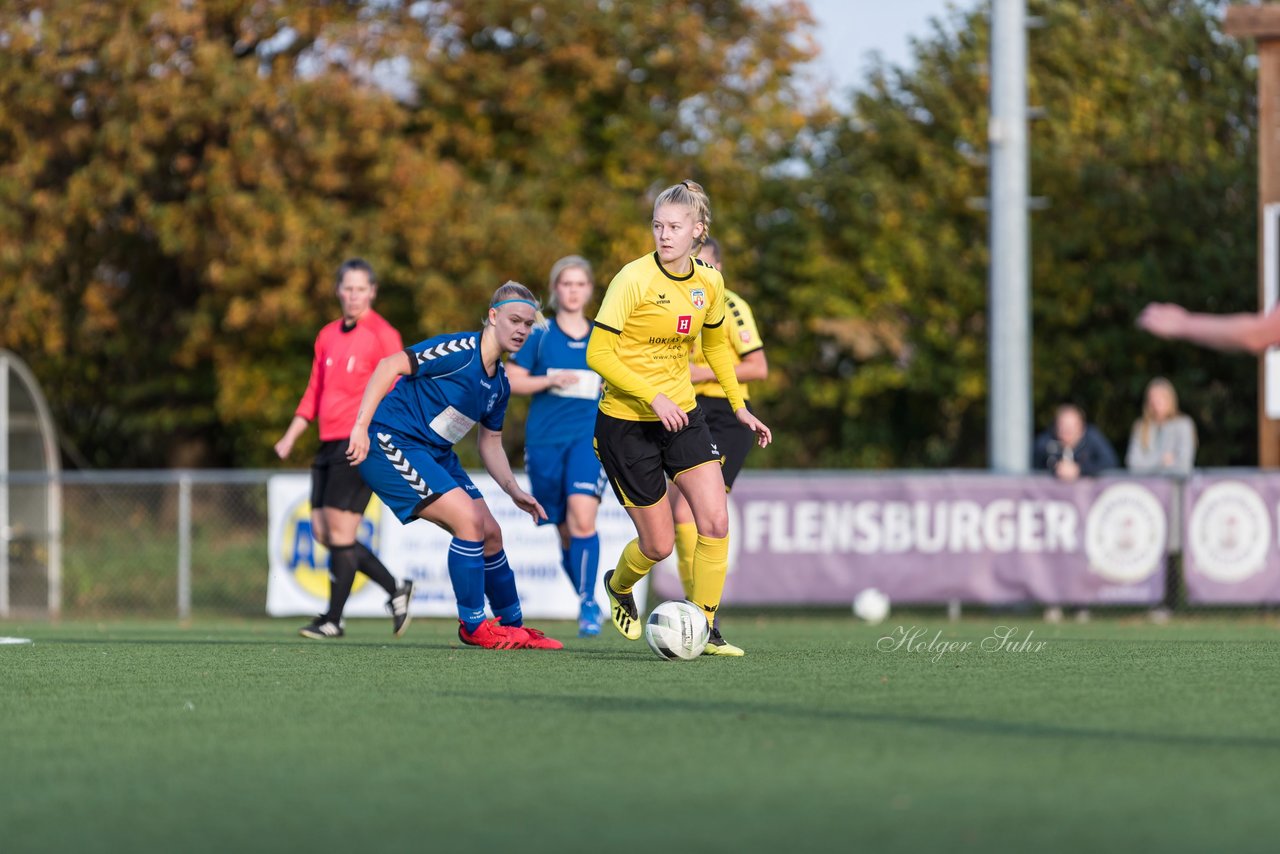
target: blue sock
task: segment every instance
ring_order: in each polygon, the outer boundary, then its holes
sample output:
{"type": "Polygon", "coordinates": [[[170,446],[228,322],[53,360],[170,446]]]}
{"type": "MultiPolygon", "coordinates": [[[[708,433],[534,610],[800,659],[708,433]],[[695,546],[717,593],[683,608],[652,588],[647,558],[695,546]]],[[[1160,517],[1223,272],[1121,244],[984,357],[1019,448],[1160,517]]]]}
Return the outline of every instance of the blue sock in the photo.
{"type": "Polygon", "coordinates": [[[568,577],[573,585],[575,591],[579,589],[580,581],[580,576],[577,569],[577,566],[572,559],[571,551],[572,545],[568,548],[562,548],[562,566],[568,577]]]}
{"type": "Polygon", "coordinates": [[[522,623],[521,607],[514,576],[504,551],[500,551],[495,554],[484,557],[484,593],[488,597],[490,608],[503,626],[521,627],[522,623]]]}
{"type": "Polygon", "coordinates": [[[454,537],[451,542],[448,555],[448,570],[457,602],[459,618],[466,627],[468,632],[472,632],[485,620],[484,603],[484,568],[483,541],[469,541],[454,537]]]}
{"type": "Polygon", "coordinates": [[[594,599],[600,554],[600,541],[598,533],[594,533],[589,536],[572,538],[570,544],[570,560],[573,567],[572,575],[576,576],[579,599],[585,601],[594,599]]]}

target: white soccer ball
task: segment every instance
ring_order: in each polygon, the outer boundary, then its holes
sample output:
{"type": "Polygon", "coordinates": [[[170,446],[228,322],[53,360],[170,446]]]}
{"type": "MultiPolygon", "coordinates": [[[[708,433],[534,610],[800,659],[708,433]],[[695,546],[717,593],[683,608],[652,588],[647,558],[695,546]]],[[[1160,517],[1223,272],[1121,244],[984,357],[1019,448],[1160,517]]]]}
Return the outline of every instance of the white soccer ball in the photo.
{"type": "Polygon", "coordinates": [[[702,609],[687,600],[673,600],[661,603],[650,614],[645,626],[644,635],[651,649],[664,660],[690,660],[699,657],[705,648],[709,638],[709,627],[702,609]]]}
{"type": "Polygon", "coordinates": [[[888,618],[890,611],[890,601],[888,596],[875,588],[868,588],[861,591],[853,601],[853,611],[854,615],[870,624],[877,624],[888,618]]]}

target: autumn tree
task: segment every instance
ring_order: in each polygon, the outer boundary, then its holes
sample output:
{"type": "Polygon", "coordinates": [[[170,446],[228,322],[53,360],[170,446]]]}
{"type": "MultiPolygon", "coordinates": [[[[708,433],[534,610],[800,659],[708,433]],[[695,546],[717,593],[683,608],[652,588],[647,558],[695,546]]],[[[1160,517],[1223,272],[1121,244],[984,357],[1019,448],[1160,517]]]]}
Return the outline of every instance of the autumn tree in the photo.
{"type": "Polygon", "coordinates": [[[263,414],[278,417],[298,389],[291,362],[305,359],[313,330],[332,309],[330,272],[351,248],[385,259],[447,217],[454,173],[403,135],[404,115],[394,100],[354,73],[377,62],[377,46],[357,8],[344,5],[144,2],[120,4],[26,3],[5,19],[0,57],[0,210],[0,296],[7,319],[2,342],[27,355],[44,383],[63,430],[95,465],[142,465],[257,459],[263,414]],[[389,230],[387,210],[413,209],[400,228],[389,230]]]}
{"type": "MultiPolygon", "coordinates": [[[[1253,363],[1168,344],[1134,333],[1133,318],[1147,300],[1169,299],[1212,310],[1247,310],[1254,305],[1256,83],[1246,48],[1220,34],[1220,4],[1190,0],[1032,0],[1029,11],[1044,23],[1029,34],[1030,102],[1046,111],[1030,128],[1032,192],[1050,202],[1032,218],[1033,385],[1039,425],[1059,401],[1077,400],[1118,446],[1125,442],[1148,378],[1169,375],[1202,429],[1202,464],[1253,460],[1253,363]]],[[[772,312],[802,320],[786,328],[779,363],[793,381],[778,397],[785,411],[804,415],[789,426],[806,440],[792,456],[810,465],[981,466],[986,463],[988,217],[975,203],[987,195],[988,31],[985,9],[971,6],[953,11],[916,45],[913,68],[875,67],[816,153],[803,211],[819,232],[810,271],[772,312]]],[[[802,223],[792,230],[814,241],[802,223]]]]}
{"type": "Polygon", "coordinates": [[[485,297],[507,277],[540,286],[553,258],[575,250],[595,259],[603,278],[648,246],[647,209],[653,189],[691,175],[710,187],[722,234],[743,235],[764,171],[787,155],[806,120],[792,73],[809,56],[804,5],[715,0],[701,3],[451,2],[425,4],[265,2],[86,4],[50,1],[19,3],[0,20],[0,302],[8,319],[0,338],[35,364],[66,434],[97,466],[264,462],[305,381],[310,341],[318,325],[335,312],[330,273],[347,253],[364,254],[381,274],[380,307],[410,339],[480,322],[485,297]]]}
{"type": "MultiPolygon", "coordinates": [[[[509,277],[541,289],[554,258],[575,251],[595,261],[601,283],[650,245],[647,222],[654,192],[684,176],[708,186],[732,286],[754,301],[776,374],[757,394],[780,439],[766,465],[944,466],[985,464],[987,216],[973,202],[986,195],[987,27],[981,9],[955,10],[918,44],[911,68],[877,67],[834,114],[801,81],[812,22],[802,3],[480,0],[409,4],[140,0],[129,5],[27,0],[0,12],[0,343],[26,356],[45,385],[63,431],[93,465],[264,464],[303,387],[314,330],[336,312],[331,271],[350,253],[367,257],[381,274],[379,308],[411,339],[479,323],[486,296],[509,277]]],[[[1134,335],[1131,318],[1151,298],[1222,310],[1253,305],[1255,73],[1243,46],[1220,36],[1216,4],[1201,0],[1031,0],[1045,27],[1031,33],[1031,100],[1047,112],[1032,128],[1032,189],[1051,203],[1032,220],[1034,379],[1040,421],[1060,399],[1078,400],[1119,443],[1150,375],[1169,374],[1201,427],[1205,462],[1248,461],[1252,447],[1253,365],[1134,335]]]]}

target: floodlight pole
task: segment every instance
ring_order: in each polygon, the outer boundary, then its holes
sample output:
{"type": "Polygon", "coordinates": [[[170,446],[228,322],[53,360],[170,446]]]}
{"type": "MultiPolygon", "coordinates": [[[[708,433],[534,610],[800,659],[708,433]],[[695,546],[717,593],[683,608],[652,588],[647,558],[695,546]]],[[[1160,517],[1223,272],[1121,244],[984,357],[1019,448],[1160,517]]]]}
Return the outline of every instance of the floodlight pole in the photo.
{"type": "Polygon", "coordinates": [[[990,165],[990,239],[988,457],[991,470],[1006,473],[1024,473],[1030,468],[1032,431],[1030,360],[1029,266],[1027,112],[1027,45],[1025,0],[991,0],[991,107],[989,125],[990,165]]]}
{"type": "MultiPolygon", "coordinates": [[[[1256,38],[1258,61],[1258,175],[1259,267],[1258,297],[1260,309],[1267,310],[1267,237],[1264,231],[1268,223],[1267,206],[1280,203],[1280,4],[1271,4],[1228,7],[1223,30],[1235,38],[1256,38]]],[[[1273,412],[1268,412],[1268,379],[1273,387],[1280,384],[1280,378],[1268,376],[1268,370],[1280,372],[1280,365],[1274,352],[1260,359],[1258,389],[1258,464],[1265,468],[1280,467],[1280,421],[1276,417],[1276,391],[1272,389],[1273,412]]]]}

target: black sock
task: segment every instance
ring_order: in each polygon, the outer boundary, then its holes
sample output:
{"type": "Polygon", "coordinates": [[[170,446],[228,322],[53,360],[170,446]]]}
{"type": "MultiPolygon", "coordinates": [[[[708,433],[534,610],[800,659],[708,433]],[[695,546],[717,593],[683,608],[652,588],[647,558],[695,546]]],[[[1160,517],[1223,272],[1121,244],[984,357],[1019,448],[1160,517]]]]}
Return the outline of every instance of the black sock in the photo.
{"type": "Polygon", "coordinates": [[[357,542],[354,547],[358,560],[358,566],[360,571],[385,590],[389,596],[394,595],[397,585],[396,580],[381,561],[362,543],[357,542]]]}
{"type": "Polygon", "coordinates": [[[345,605],[350,594],[358,568],[358,559],[354,545],[330,546],[330,596],[327,617],[330,622],[340,623],[345,605]]]}

